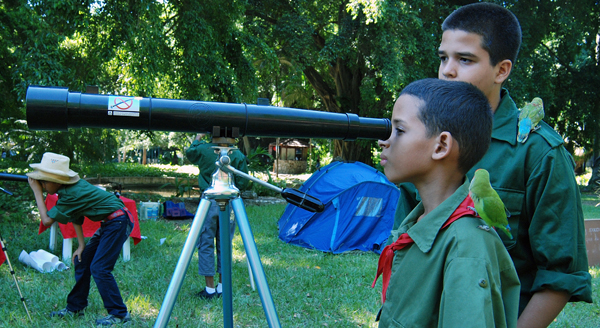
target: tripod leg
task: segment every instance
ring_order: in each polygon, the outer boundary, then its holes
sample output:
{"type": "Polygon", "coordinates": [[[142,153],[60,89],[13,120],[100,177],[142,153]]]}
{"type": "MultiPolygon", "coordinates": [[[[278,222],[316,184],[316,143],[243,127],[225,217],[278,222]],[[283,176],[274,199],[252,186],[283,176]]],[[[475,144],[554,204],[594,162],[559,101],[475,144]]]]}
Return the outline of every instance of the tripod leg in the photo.
{"type": "Polygon", "coordinates": [[[250,264],[247,258],[246,257],[246,262],[249,273],[249,278],[251,285],[252,290],[254,291],[256,290],[255,286],[254,279],[252,272],[252,270],[250,266],[250,264]]]}
{"type": "Polygon", "coordinates": [[[186,240],[177,264],[157,318],[154,327],[166,327],[169,320],[175,302],[181,287],[183,280],[192,257],[202,227],[207,216],[207,214],[211,204],[209,200],[202,198],[191,226],[186,240]]]}
{"type": "Polygon", "coordinates": [[[4,243],[4,241],[0,235],[0,245],[5,254],[5,257],[10,269],[10,272],[13,277],[16,286],[25,309],[27,314],[30,321],[32,320],[26,304],[25,299],[23,296],[19,286],[15,275],[15,271],[14,271],[8,255],[6,247],[4,243]]]}
{"type": "Polygon", "coordinates": [[[237,198],[231,201],[231,202],[237,221],[239,230],[243,240],[248,260],[252,269],[262,303],[269,327],[281,327],[279,320],[270,291],[268,285],[255,242],[249,223],[245,210],[244,205],[241,198],[237,198]]]}
{"type": "Polygon", "coordinates": [[[230,230],[230,206],[227,204],[224,209],[219,212],[219,223],[220,245],[221,271],[221,275],[223,290],[222,294],[223,300],[223,314],[224,328],[233,328],[232,290],[232,274],[231,270],[232,256],[232,250],[230,230]]]}

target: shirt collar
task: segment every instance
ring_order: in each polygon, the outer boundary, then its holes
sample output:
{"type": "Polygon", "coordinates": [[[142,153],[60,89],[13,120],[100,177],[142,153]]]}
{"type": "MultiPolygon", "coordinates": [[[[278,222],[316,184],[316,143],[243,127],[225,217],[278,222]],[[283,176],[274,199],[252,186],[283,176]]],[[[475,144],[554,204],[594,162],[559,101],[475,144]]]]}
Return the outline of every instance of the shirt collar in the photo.
{"type": "Polygon", "coordinates": [[[408,233],[422,252],[426,253],[430,251],[441,228],[447,220],[466,197],[469,191],[469,181],[466,177],[464,182],[456,191],[456,192],[443,202],[430,213],[417,222],[417,220],[424,210],[422,203],[419,203],[415,209],[410,213],[400,226],[399,231],[408,233]]]}
{"type": "Polygon", "coordinates": [[[492,137],[494,139],[505,141],[515,146],[518,129],[518,110],[516,105],[505,88],[501,90],[501,100],[497,109],[494,114],[492,137]]]}

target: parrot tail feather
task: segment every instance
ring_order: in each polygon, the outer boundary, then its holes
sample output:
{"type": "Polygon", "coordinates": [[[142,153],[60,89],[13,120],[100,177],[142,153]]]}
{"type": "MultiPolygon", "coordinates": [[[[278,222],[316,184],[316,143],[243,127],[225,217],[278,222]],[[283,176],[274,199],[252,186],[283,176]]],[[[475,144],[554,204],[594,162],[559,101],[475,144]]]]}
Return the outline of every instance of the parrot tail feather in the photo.
{"type": "Polygon", "coordinates": [[[509,239],[513,239],[513,237],[511,233],[510,232],[510,228],[507,224],[507,226],[502,226],[498,228],[503,231],[503,233],[509,237],[509,239]]]}

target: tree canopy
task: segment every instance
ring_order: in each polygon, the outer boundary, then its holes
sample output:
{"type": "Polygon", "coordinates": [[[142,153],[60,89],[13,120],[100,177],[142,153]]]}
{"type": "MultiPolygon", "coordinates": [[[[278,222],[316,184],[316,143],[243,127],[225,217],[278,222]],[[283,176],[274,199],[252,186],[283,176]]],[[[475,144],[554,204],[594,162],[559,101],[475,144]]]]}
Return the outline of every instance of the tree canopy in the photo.
{"type": "MultiPolygon", "coordinates": [[[[102,93],[178,99],[255,103],[257,97],[269,98],[277,105],[375,117],[389,117],[395,99],[404,86],[417,79],[437,76],[437,49],[441,36],[441,22],[454,8],[474,1],[401,0],[324,0],[320,1],[256,0],[154,0],[120,1],[66,0],[44,1],[6,0],[0,3],[0,106],[3,151],[10,150],[24,159],[51,150],[63,153],[78,161],[104,161],[115,157],[116,150],[135,139],[166,143],[189,142],[189,137],[169,137],[169,133],[79,129],[66,132],[28,131],[25,120],[25,93],[28,85],[61,86],[84,93],[86,86],[98,86],[102,93]]],[[[545,101],[546,121],[564,136],[570,151],[579,146],[591,150],[598,135],[600,60],[599,50],[600,10],[597,0],[582,0],[575,6],[568,0],[541,1],[497,1],[512,10],[519,19],[523,30],[523,44],[516,64],[507,86],[519,106],[538,95],[545,101]]],[[[335,156],[371,163],[371,150],[375,141],[360,140],[355,142],[335,141],[335,156]]]]}

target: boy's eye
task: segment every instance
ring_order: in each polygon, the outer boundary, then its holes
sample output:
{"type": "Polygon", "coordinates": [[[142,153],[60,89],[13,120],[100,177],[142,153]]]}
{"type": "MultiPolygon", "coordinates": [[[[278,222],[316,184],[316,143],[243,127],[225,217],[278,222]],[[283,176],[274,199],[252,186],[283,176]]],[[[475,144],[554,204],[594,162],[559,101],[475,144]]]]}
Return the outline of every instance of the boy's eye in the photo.
{"type": "Polygon", "coordinates": [[[474,62],[470,59],[466,58],[461,58],[460,61],[464,63],[469,63],[474,62]]]}
{"type": "Polygon", "coordinates": [[[447,56],[440,55],[439,57],[440,61],[444,62],[445,61],[447,60],[447,56]]]}
{"type": "Polygon", "coordinates": [[[396,134],[398,135],[404,133],[404,130],[400,128],[396,128],[395,131],[396,129],[396,134]]]}

